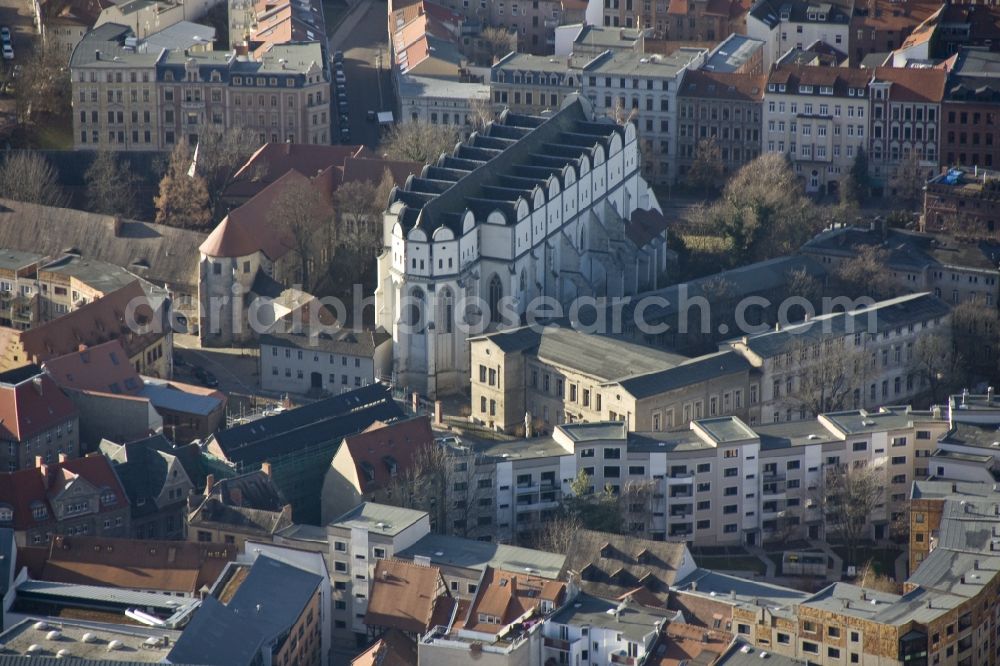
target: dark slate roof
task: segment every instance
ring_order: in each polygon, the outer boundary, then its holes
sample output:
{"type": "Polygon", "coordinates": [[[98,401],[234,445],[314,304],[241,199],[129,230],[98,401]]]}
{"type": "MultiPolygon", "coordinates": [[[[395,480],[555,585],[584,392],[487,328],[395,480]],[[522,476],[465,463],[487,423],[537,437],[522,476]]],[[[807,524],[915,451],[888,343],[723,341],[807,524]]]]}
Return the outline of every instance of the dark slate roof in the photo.
{"type": "Polygon", "coordinates": [[[638,399],[654,395],[714,378],[736,373],[749,371],[751,365],[744,357],[733,351],[723,351],[695,358],[687,362],[662,371],[636,376],[619,382],[622,388],[638,399]]]}
{"type": "Polygon", "coordinates": [[[995,271],[1000,263],[1000,243],[961,241],[945,234],[929,234],[897,229],[888,229],[885,238],[880,231],[862,227],[840,227],[821,232],[802,247],[802,253],[854,257],[858,246],[880,246],[888,253],[887,265],[892,268],[915,271],[930,267],[953,266],[995,271]]]}
{"type": "Polygon", "coordinates": [[[380,384],[373,384],[361,388],[216,433],[213,437],[230,462],[245,464],[255,464],[316,445],[340,441],[345,436],[363,430],[376,421],[388,422],[403,416],[403,412],[391,397],[388,387],[380,384]]]}
{"type": "Polygon", "coordinates": [[[804,344],[829,338],[846,336],[853,332],[873,334],[903,326],[946,316],[950,311],[949,306],[940,299],[928,293],[918,293],[877,302],[869,308],[818,316],[809,321],[786,327],[779,331],[771,331],[746,338],[746,346],[761,358],[770,358],[786,352],[794,343],[804,344]]]}
{"type": "Polygon", "coordinates": [[[759,20],[772,29],[780,23],[782,13],[786,13],[790,21],[796,23],[837,24],[849,24],[851,10],[840,7],[836,2],[821,2],[806,0],[760,0],[749,10],[749,15],[759,20]],[[825,14],[825,20],[821,21],[817,18],[809,19],[810,14],[814,14],[818,17],[820,13],[825,14]]]}
{"type": "Polygon", "coordinates": [[[227,607],[242,621],[255,627],[267,642],[289,629],[296,621],[317,590],[323,579],[318,575],[265,556],[259,556],[251,567],[249,572],[227,607]]]}
{"type": "Polygon", "coordinates": [[[166,481],[169,459],[175,456],[196,489],[201,488],[204,483],[205,474],[200,464],[200,453],[197,446],[192,444],[176,447],[160,433],[145,439],[120,445],[106,441],[102,442],[100,448],[115,464],[115,470],[121,480],[133,509],[133,516],[140,516],[158,511],[155,501],[166,481]],[[141,507],[137,501],[141,498],[145,500],[141,507]]]}
{"type": "Polygon", "coordinates": [[[466,210],[472,211],[478,222],[495,210],[501,211],[510,225],[515,222],[517,200],[523,196],[530,208],[532,188],[552,177],[559,178],[562,170],[590,157],[597,145],[607,146],[615,133],[622,135],[624,130],[612,121],[591,121],[584,101],[578,98],[550,116],[527,116],[504,111],[496,121],[479,133],[475,133],[452,153],[425,167],[420,177],[411,179],[404,187],[395,191],[389,205],[398,200],[406,205],[400,217],[405,230],[420,225],[429,235],[442,225],[450,227],[456,235],[461,235],[462,218],[466,210]],[[510,177],[525,180],[517,184],[510,177]]]}
{"type": "MultiPolygon", "coordinates": [[[[250,666],[259,652],[264,639],[257,629],[213,597],[205,598],[168,655],[171,664],[190,663],[202,663],[214,666],[250,666]]],[[[273,592],[278,593],[280,588],[273,592]]]]}
{"type": "Polygon", "coordinates": [[[276,346],[354,356],[371,357],[379,346],[391,339],[391,335],[382,326],[372,330],[355,331],[346,328],[330,333],[320,333],[316,335],[276,332],[260,335],[259,344],[276,346]]]}
{"type": "Polygon", "coordinates": [[[258,470],[232,478],[223,479],[215,483],[210,493],[189,517],[189,523],[196,526],[208,523],[257,531],[268,536],[292,523],[290,515],[284,511],[287,502],[281,491],[268,474],[258,470]]]}

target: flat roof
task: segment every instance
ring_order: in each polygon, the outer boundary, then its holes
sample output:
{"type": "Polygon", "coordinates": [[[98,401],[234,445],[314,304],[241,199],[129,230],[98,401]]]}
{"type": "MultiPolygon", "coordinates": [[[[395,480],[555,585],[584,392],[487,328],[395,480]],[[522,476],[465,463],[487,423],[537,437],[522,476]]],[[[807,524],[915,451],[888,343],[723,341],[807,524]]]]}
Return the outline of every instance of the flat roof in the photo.
{"type": "Polygon", "coordinates": [[[652,452],[656,451],[673,452],[682,452],[716,448],[713,444],[703,441],[695,432],[688,431],[664,432],[632,432],[628,434],[628,452],[652,452]]]}
{"type": "Polygon", "coordinates": [[[953,422],[952,426],[944,436],[939,440],[939,444],[968,447],[1000,452],[1000,432],[995,424],[984,425],[959,422],[953,422]]]}
{"type": "Polygon", "coordinates": [[[761,450],[766,451],[844,441],[842,437],[831,432],[816,419],[807,419],[799,421],[790,421],[754,426],[754,430],[760,439],[761,450]]]}
{"type": "Polygon", "coordinates": [[[39,273],[52,273],[58,275],[64,275],[79,280],[94,289],[106,294],[117,290],[141,279],[136,275],[119,266],[102,261],[91,259],[85,259],[75,255],[67,255],[39,267],[39,273]]]}
{"type": "Polygon", "coordinates": [[[692,425],[700,429],[719,444],[723,444],[755,439],[759,438],[757,433],[735,416],[723,417],[695,420],[692,425]]]}
{"type": "Polygon", "coordinates": [[[675,615],[675,611],[642,606],[636,603],[628,603],[606,600],[581,592],[575,599],[549,618],[550,622],[564,625],[589,626],[615,630],[631,642],[642,643],[650,633],[658,633],[661,627],[667,619],[675,615]]]}
{"type": "Polygon", "coordinates": [[[530,569],[531,574],[554,580],[558,577],[566,558],[565,554],[560,554],[508,545],[467,539],[460,537],[435,534],[428,534],[406,549],[395,554],[396,558],[411,559],[417,556],[428,557],[432,564],[439,566],[450,566],[483,571],[487,566],[512,572],[525,572],[530,569]]]}
{"type": "Polygon", "coordinates": [[[929,419],[933,418],[930,412],[911,411],[908,407],[902,406],[881,407],[879,411],[871,412],[863,409],[837,412],[824,413],[820,417],[828,422],[846,435],[854,435],[862,433],[909,428],[919,418],[929,419]]]}
{"type": "Polygon", "coordinates": [[[31,265],[40,261],[44,258],[43,255],[31,252],[26,252],[8,249],[2,249],[0,252],[0,269],[17,270],[31,265]]]}
{"type": "Polygon", "coordinates": [[[83,660],[96,661],[160,663],[165,660],[170,649],[182,633],[147,626],[125,627],[115,627],[91,622],[79,623],[63,620],[29,618],[18,623],[0,635],[0,656],[54,657],[63,649],[65,657],[83,660]],[[84,636],[89,634],[89,639],[85,641],[84,636]],[[37,646],[35,650],[29,651],[32,646],[37,646]],[[114,640],[115,648],[110,648],[114,640]]]}
{"type": "Polygon", "coordinates": [[[347,529],[359,528],[392,536],[396,535],[412,525],[427,517],[427,512],[371,502],[363,502],[330,523],[327,527],[339,527],[347,529]]]}
{"type": "Polygon", "coordinates": [[[575,442],[583,442],[603,440],[614,441],[612,440],[625,441],[627,436],[627,429],[624,422],[614,421],[607,422],[584,422],[568,424],[561,424],[556,427],[570,439],[575,442]]]}
{"type": "Polygon", "coordinates": [[[745,607],[758,608],[763,606],[775,611],[787,610],[790,606],[798,604],[811,596],[805,592],[777,585],[746,579],[701,568],[700,567],[682,580],[673,585],[672,589],[745,607]]]}
{"type": "Polygon", "coordinates": [[[518,459],[541,458],[568,455],[573,455],[573,451],[566,449],[551,437],[539,437],[535,438],[525,439],[513,441],[497,442],[480,451],[483,455],[507,459],[518,459]]]}
{"type": "Polygon", "coordinates": [[[833,613],[852,616],[870,620],[887,605],[895,603],[900,599],[900,595],[877,591],[850,584],[837,582],[828,586],[801,602],[801,605],[833,613]]]}
{"type": "Polygon", "coordinates": [[[764,47],[764,41],[751,37],[733,33],[714,49],[710,53],[706,59],[702,69],[719,72],[734,72],[744,65],[756,51],[764,47]]]}

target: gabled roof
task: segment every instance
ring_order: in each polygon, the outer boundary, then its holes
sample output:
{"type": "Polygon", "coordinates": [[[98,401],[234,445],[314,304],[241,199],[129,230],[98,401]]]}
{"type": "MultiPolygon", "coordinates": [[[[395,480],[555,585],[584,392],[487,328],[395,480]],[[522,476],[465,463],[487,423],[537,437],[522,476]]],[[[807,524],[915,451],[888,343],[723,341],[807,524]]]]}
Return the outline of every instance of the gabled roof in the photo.
{"type": "Polygon", "coordinates": [[[568,549],[563,571],[563,578],[573,571],[580,574],[579,584],[582,590],[599,597],[615,598],[640,586],[644,586],[661,600],[666,600],[669,586],[673,584],[682,568],[692,564],[685,543],[663,542],[637,538],[631,535],[619,535],[582,529],[577,531],[568,549]],[[612,577],[618,571],[618,578],[612,577]],[[640,585],[640,578],[646,582],[640,585]]]}
{"type": "Polygon", "coordinates": [[[379,488],[386,488],[395,477],[407,474],[421,451],[434,446],[434,437],[428,417],[421,416],[387,425],[378,421],[360,433],[344,438],[342,446],[349,454],[356,469],[362,494],[368,494],[379,488]]]}
{"type": "Polygon", "coordinates": [[[101,514],[119,510],[128,504],[127,496],[108,459],[101,455],[93,454],[80,458],[72,459],[57,463],[0,474],[0,504],[13,508],[13,522],[10,526],[19,531],[30,529],[53,522],[57,514],[51,500],[61,491],[80,479],[100,490],[106,490],[114,502],[100,502],[97,512],[101,514]],[[35,518],[32,510],[36,507],[41,507],[46,510],[41,518],[35,518]]]}
{"type": "Polygon", "coordinates": [[[0,438],[10,441],[23,442],[42,432],[63,424],[78,415],[77,408],[49,376],[39,373],[32,377],[23,379],[14,384],[0,380],[0,438]]]}
{"type": "Polygon", "coordinates": [[[320,587],[323,580],[319,575],[261,554],[254,562],[245,578],[228,604],[228,608],[239,618],[259,631],[266,642],[271,642],[294,625],[320,587]]]}
{"type": "Polygon", "coordinates": [[[281,491],[268,474],[260,469],[236,477],[223,479],[215,483],[199,506],[189,515],[188,520],[191,525],[201,525],[211,523],[240,529],[257,531],[269,535],[292,524],[287,502],[281,491]]]}
{"type": "Polygon", "coordinates": [[[264,642],[264,637],[244,619],[213,597],[207,596],[169,653],[168,658],[172,664],[193,663],[209,663],[215,666],[250,666],[256,659],[264,642]]]}
{"type": "Polygon", "coordinates": [[[197,284],[198,247],[206,237],[202,232],[128,220],[66,208],[58,208],[4,199],[0,199],[0,247],[43,254],[52,257],[63,256],[70,248],[85,258],[104,261],[126,269],[143,278],[159,284],[193,285],[197,284]]]}
{"type": "Polygon", "coordinates": [[[875,69],[874,82],[890,82],[889,95],[890,101],[903,102],[939,103],[943,99],[947,77],[947,72],[939,69],[919,68],[895,68],[882,66],[875,69]]]}
{"type": "Polygon", "coordinates": [[[434,626],[445,625],[449,622],[455,601],[450,595],[439,567],[421,565],[406,561],[381,559],[377,561],[373,578],[365,620],[365,624],[371,627],[390,628],[413,634],[422,634],[434,626]]]}
{"type": "Polygon", "coordinates": [[[59,386],[66,389],[91,390],[116,394],[136,394],[142,387],[142,379],[131,364],[120,339],[113,339],[106,342],[49,359],[43,363],[43,368],[59,386]]]}
{"type": "Polygon", "coordinates": [[[235,559],[238,551],[234,545],[172,541],[57,536],[53,538],[41,578],[47,581],[193,594],[214,582],[229,562],[235,559]]]}
{"type": "Polygon", "coordinates": [[[403,412],[391,397],[388,387],[381,384],[373,384],[361,388],[216,433],[212,438],[222,451],[228,461],[243,464],[257,463],[320,444],[340,443],[344,436],[359,432],[377,421],[389,422],[403,416],[403,412]]]}
{"type": "Polygon", "coordinates": [[[155,314],[139,280],[129,285],[95,300],[53,320],[17,334],[28,358],[33,362],[38,363],[77,351],[81,345],[92,346],[111,340],[119,339],[129,357],[141,351],[155,340],[161,338],[163,334],[155,332],[155,326],[148,333],[136,333],[129,329],[125,316],[128,310],[138,323],[151,323],[155,314]],[[138,307],[129,308],[138,302],[138,307]]]}
{"type": "Polygon", "coordinates": [[[322,145],[287,143],[266,143],[257,150],[237,172],[231,185],[227,187],[224,193],[224,197],[252,197],[289,171],[294,170],[302,174],[318,174],[333,166],[340,165],[349,157],[359,157],[367,153],[363,145],[344,146],[340,145],[322,145]]]}
{"type": "Polygon", "coordinates": [[[477,594],[470,607],[468,615],[464,622],[464,629],[474,631],[495,634],[505,627],[533,609],[540,609],[542,601],[550,603],[553,609],[559,607],[565,598],[566,584],[558,580],[554,581],[531,575],[510,572],[488,567],[484,573],[477,594]]]}
{"type": "MultiPolygon", "coordinates": [[[[162,435],[156,435],[148,440],[122,445],[101,441],[100,450],[115,462],[115,471],[122,483],[133,508],[132,516],[154,514],[158,509],[155,501],[168,481],[169,466],[174,462],[181,462],[166,448],[158,448],[146,442],[158,438],[165,440],[162,435]]],[[[178,501],[186,501],[185,497],[178,501]]]]}
{"type": "Polygon", "coordinates": [[[397,629],[389,629],[370,647],[351,661],[351,666],[417,666],[418,662],[417,647],[415,641],[397,629]]]}
{"type": "Polygon", "coordinates": [[[687,69],[678,91],[678,97],[718,99],[746,102],[760,102],[763,98],[766,76],[724,72],[713,72],[702,70],[687,69]]]}

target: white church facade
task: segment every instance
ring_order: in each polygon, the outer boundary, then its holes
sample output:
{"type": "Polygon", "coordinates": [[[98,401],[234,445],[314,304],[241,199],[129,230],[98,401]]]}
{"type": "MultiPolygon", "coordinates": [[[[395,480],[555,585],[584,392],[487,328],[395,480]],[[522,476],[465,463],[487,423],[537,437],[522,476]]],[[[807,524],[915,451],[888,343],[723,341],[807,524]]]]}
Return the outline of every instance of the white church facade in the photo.
{"type": "Polygon", "coordinates": [[[554,114],[538,117],[503,112],[497,121],[467,139],[393,192],[384,217],[384,249],[378,260],[375,321],[393,334],[393,372],[396,385],[432,397],[462,391],[470,382],[468,336],[523,322],[530,307],[560,305],[565,316],[577,297],[622,297],[658,287],[667,259],[665,222],[653,191],[640,175],[641,164],[635,127],[595,118],[589,100],[573,95],[554,114]]]}

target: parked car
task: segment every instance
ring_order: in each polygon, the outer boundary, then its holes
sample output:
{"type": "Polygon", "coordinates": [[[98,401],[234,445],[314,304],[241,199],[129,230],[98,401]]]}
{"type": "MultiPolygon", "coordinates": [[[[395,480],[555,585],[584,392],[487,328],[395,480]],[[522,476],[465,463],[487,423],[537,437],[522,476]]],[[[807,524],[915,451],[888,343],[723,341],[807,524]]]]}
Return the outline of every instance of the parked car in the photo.
{"type": "Polygon", "coordinates": [[[0,41],[5,44],[11,44],[11,32],[9,26],[3,25],[5,26],[0,26],[0,41]]]}
{"type": "Polygon", "coordinates": [[[440,445],[445,445],[455,447],[459,447],[462,445],[462,441],[459,437],[455,436],[443,436],[435,439],[435,442],[440,445]]]}
{"type": "Polygon", "coordinates": [[[200,366],[194,366],[192,373],[197,380],[204,385],[211,388],[219,387],[218,381],[214,374],[200,366]]]}
{"type": "Polygon", "coordinates": [[[183,356],[178,352],[174,352],[173,357],[173,365],[176,367],[183,367],[187,365],[187,363],[183,356]]]}
{"type": "Polygon", "coordinates": [[[14,60],[14,52],[10,44],[4,43],[2,46],[2,55],[4,60],[14,60]]]}
{"type": "Polygon", "coordinates": [[[338,50],[333,53],[333,61],[336,63],[342,63],[344,59],[344,55],[342,51],[338,50]]]}
{"type": "Polygon", "coordinates": [[[377,116],[376,111],[372,110],[368,110],[366,114],[366,118],[368,122],[373,122],[376,120],[377,116]]]}

